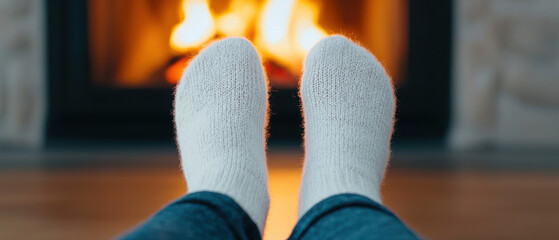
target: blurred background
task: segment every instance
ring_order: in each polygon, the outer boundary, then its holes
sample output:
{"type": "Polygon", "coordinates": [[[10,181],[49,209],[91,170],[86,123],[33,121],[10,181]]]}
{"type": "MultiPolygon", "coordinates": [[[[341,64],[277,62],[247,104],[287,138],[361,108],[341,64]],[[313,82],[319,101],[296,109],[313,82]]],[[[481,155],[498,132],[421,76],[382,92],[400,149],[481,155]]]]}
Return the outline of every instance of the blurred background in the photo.
{"type": "Polygon", "coordinates": [[[300,105],[297,89],[304,58],[315,43],[328,35],[344,34],[368,49],[382,62],[396,87],[398,102],[391,161],[383,186],[384,203],[420,235],[430,239],[559,239],[559,13],[559,0],[441,0],[421,1],[397,0],[0,0],[0,239],[101,239],[114,237],[142,221],[167,203],[184,194],[186,190],[174,141],[172,114],[173,89],[188,62],[208,43],[228,36],[244,36],[253,42],[261,55],[272,88],[268,161],[270,178],[271,208],[264,239],[285,239],[296,221],[296,205],[303,156],[300,105]]]}

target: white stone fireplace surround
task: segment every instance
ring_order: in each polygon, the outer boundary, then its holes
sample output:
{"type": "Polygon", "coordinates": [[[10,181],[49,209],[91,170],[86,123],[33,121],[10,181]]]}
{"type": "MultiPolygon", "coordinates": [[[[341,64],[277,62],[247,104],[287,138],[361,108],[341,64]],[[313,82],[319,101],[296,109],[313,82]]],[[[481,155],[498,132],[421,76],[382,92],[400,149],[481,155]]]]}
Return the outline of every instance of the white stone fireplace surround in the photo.
{"type": "Polygon", "coordinates": [[[487,145],[509,148],[517,147],[540,148],[559,148],[559,1],[555,0],[459,0],[455,2],[454,64],[451,94],[453,98],[452,113],[452,126],[450,138],[451,145],[458,149],[474,148],[487,145]]]}
{"type": "Polygon", "coordinates": [[[46,31],[45,0],[0,0],[0,145],[34,148],[40,148],[44,143],[45,116],[47,104],[46,91],[45,37],[46,31]]]}

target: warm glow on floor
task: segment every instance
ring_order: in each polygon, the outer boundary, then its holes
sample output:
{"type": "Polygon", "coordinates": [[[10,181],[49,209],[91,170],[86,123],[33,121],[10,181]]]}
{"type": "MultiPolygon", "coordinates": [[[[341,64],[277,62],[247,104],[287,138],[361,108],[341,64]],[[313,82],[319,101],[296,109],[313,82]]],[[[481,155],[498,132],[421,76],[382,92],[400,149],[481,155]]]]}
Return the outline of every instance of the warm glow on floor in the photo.
{"type": "Polygon", "coordinates": [[[301,170],[300,168],[292,168],[272,167],[269,172],[269,184],[271,199],[271,204],[264,234],[264,240],[283,240],[288,238],[297,220],[298,191],[300,186],[301,170]]]}

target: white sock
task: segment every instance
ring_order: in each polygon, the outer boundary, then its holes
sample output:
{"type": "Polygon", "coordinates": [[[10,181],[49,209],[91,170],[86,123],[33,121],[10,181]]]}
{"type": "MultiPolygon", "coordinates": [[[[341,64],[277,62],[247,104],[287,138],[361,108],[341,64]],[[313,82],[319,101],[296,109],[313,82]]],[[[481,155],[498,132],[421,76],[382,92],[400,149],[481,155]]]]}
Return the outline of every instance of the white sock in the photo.
{"type": "Polygon", "coordinates": [[[366,50],[342,36],[333,36],[322,40],[312,49],[306,58],[300,92],[303,104],[305,124],[305,160],[299,202],[299,217],[303,216],[312,206],[333,195],[345,193],[360,194],[380,203],[380,186],[389,154],[395,107],[393,89],[385,70],[375,57],[366,50]]]}
{"type": "Polygon", "coordinates": [[[231,197],[243,208],[257,225],[262,234],[269,206],[268,180],[265,157],[265,130],[267,122],[267,86],[259,56],[250,42],[242,38],[229,38],[212,44],[201,52],[187,67],[176,89],[175,104],[175,119],[177,138],[180,151],[182,166],[188,187],[188,193],[203,191],[217,192],[231,197]]]}

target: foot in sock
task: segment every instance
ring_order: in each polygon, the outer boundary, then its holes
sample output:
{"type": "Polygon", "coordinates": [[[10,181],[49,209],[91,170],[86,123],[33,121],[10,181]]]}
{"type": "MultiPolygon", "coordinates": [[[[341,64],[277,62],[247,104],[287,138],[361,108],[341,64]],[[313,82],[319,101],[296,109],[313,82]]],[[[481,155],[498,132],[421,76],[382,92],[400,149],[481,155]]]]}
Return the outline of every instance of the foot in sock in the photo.
{"type": "Polygon", "coordinates": [[[366,50],[342,36],[333,36],[322,40],[310,51],[305,61],[303,77],[300,90],[304,112],[305,140],[305,159],[302,182],[299,199],[299,217],[303,216],[313,205],[331,196],[344,193],[350,193],[362,195],[380,203],[380,187],[390,150],[390,140],[392,132],[395,103],[392,85],[384,69],[375,57],[366,50]]]}
{"type": "Polygon", "coordinates": [[[248,214],[257,225],[261,233],[263,229],[269,206],[268,181],[265,158],[265,131],[267,120],[267,86],[259,56],[250,42],[241,38],[229,38],[212,44],[201,52],[187,67],[176,90],[175,103],[175,119],[177,140],[180,151],[182,167],[188,186],[188,193],[206,191],[221,193],[234,199],[248,214]]]}

